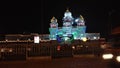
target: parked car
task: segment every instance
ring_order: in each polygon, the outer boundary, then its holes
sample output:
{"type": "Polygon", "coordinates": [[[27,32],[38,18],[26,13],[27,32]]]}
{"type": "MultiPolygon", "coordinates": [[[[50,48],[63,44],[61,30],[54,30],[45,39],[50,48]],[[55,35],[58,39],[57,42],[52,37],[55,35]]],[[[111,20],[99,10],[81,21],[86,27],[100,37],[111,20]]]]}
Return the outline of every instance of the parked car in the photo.
{"type": "Polygon", "coordinates": [[[118,35],[111,35],[111,38],[109,39],[110,41],[108,42],[111,42],[111,47],[104,49],[103,53],[101,55],[102,59],[106,62],[108,63],[115,68],[119,67],[120,68],[120,34],[116,34],[118,35]]]}

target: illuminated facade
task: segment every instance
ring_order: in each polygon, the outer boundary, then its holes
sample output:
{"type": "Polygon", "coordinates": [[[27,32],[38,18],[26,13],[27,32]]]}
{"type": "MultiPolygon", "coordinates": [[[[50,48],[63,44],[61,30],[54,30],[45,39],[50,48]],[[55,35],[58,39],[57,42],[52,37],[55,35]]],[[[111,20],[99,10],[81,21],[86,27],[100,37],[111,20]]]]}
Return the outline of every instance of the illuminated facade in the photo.
{"type": "Polygon", "coordinates": [[[84,19],[81,15],[76,19],[73,18],[72,14],[69,10],[65,10],[67,11],[64,13],[63,21],[63,25],[62,27],[58,27],[58,23],[56,18],[54,17],[51,19],[50,28],[49,27],[50,34],[40,34],[36,33],[26,34],[7,34],[3,36],[0,36],[0,60],[11,59],[26,59],[30,57],[42,56],[50,56],[50,58],[59,57],[75,57],[72,55],[90,54],[88,53],[97,54],[102,50],[100,47],[101,39],[99,42],[100,37],[100,33],[86,33],[86,28],[84,19]],[[89,42],[88,40],[93,40],[89,42]],[[74,39],[74,43],[73,41],[74,39]]]}
{"type": "Polygon", "coordinates": [[[56,18],[54,16],[51,20],[49,31],[50,32],[49,39],[52,40],[57,40],[57,36],[59,36],[63,38],[63,40],[66,40],[70,38],[68,37],[72,35],[75,40],[79,39],[82,40],[84,38],[91,39],[89,40],[99,39],[100,38],[100,34],[99,33],[95,33],[93,36],[93,33],[86,33],[86,27],[85,23],[84,18],[80,15],[81,16],[76,19],[73,18],[72,13],[68,10],[66,10],[65,14],[64,12],[63,22],[63,26],[62,27],[58,27],[58,23],[56,18]]]}

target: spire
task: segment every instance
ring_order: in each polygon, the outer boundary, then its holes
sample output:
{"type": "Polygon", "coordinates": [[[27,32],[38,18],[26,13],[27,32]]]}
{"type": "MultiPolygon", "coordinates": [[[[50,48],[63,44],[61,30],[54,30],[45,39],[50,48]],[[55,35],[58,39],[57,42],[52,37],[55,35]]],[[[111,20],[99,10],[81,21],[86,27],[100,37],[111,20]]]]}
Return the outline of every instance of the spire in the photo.
{"type": "Polygon", "coordinates": [[[51,20],[51,24],[53,22],[57,22],[57,19],[53,16],[51,20]]]}
{"type": "Polygon", "coordinates": [[[66,12],[69,12],[69,9],[67,8],[66,12]]]}

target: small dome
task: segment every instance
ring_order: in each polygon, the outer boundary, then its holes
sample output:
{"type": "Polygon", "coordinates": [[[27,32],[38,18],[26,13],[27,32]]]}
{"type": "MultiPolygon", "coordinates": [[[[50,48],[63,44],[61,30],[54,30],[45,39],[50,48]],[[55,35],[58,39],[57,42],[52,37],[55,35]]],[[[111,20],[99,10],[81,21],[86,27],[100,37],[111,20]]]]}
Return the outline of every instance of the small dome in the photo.
{"type": "Polygon", "coordinates": [[[84,18],[83,19],[82,15],[79,15],[81,16],[74,21],[76,22],[78,26],[85,25],[84,18]]]}
{"type": "Polygon", "coordinates": [[[58,27],[57,19],[54,17],[52,17],[50,25],[51,28],[55,28],[58,27]]]}

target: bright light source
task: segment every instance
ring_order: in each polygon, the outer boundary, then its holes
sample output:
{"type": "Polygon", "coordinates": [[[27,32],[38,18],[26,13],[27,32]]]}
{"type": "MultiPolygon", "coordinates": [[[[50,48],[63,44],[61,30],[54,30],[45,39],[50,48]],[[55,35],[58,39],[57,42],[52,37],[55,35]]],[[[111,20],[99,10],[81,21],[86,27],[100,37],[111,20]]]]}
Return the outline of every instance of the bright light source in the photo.
{"type": "Polygon", "coordinates": [[[75,46],[72,46],[72,49],[75,49],[75,46]]]}
{"type": "Polygon", "coordinates": [[[116,59],[119,63],[120,61],[120,56],[117,56],[116,59]]]}
{"type": "Polygon", "coordinates": [[[84,37],[82,38],[81,38],[83,42],[86,42],[88,40],[86,39],[88,38],[84,37]]]}
{"type": "Polygon", "coordinates": [[[112,59],[113,58],[113,54],[104,54],[102,55],[103,59],[112,59]]]}
{"type": "Polygon", "coordinates": [[[4,49],[1,49],[1,52],[4,52],[4,49]]]}
{"type": "Polygon", "coordinates": [[[10,49],[9,52],[12,52],[14,50],[10,49]]]}
{"type": "Polygon", "coordinates": [[[94,36],[93,39],[97,39],[98,38],[94,36]]]}
{"type": "Polygon", "coordinates": [[[40,39],[39,36],[34,36],[34,43],[39,43],[40,39]]]}
{"type": "Polygon", "coordinates": [[[64,38],[66,42],[69,38],[67,37],[66,37],[64,38]]]}

